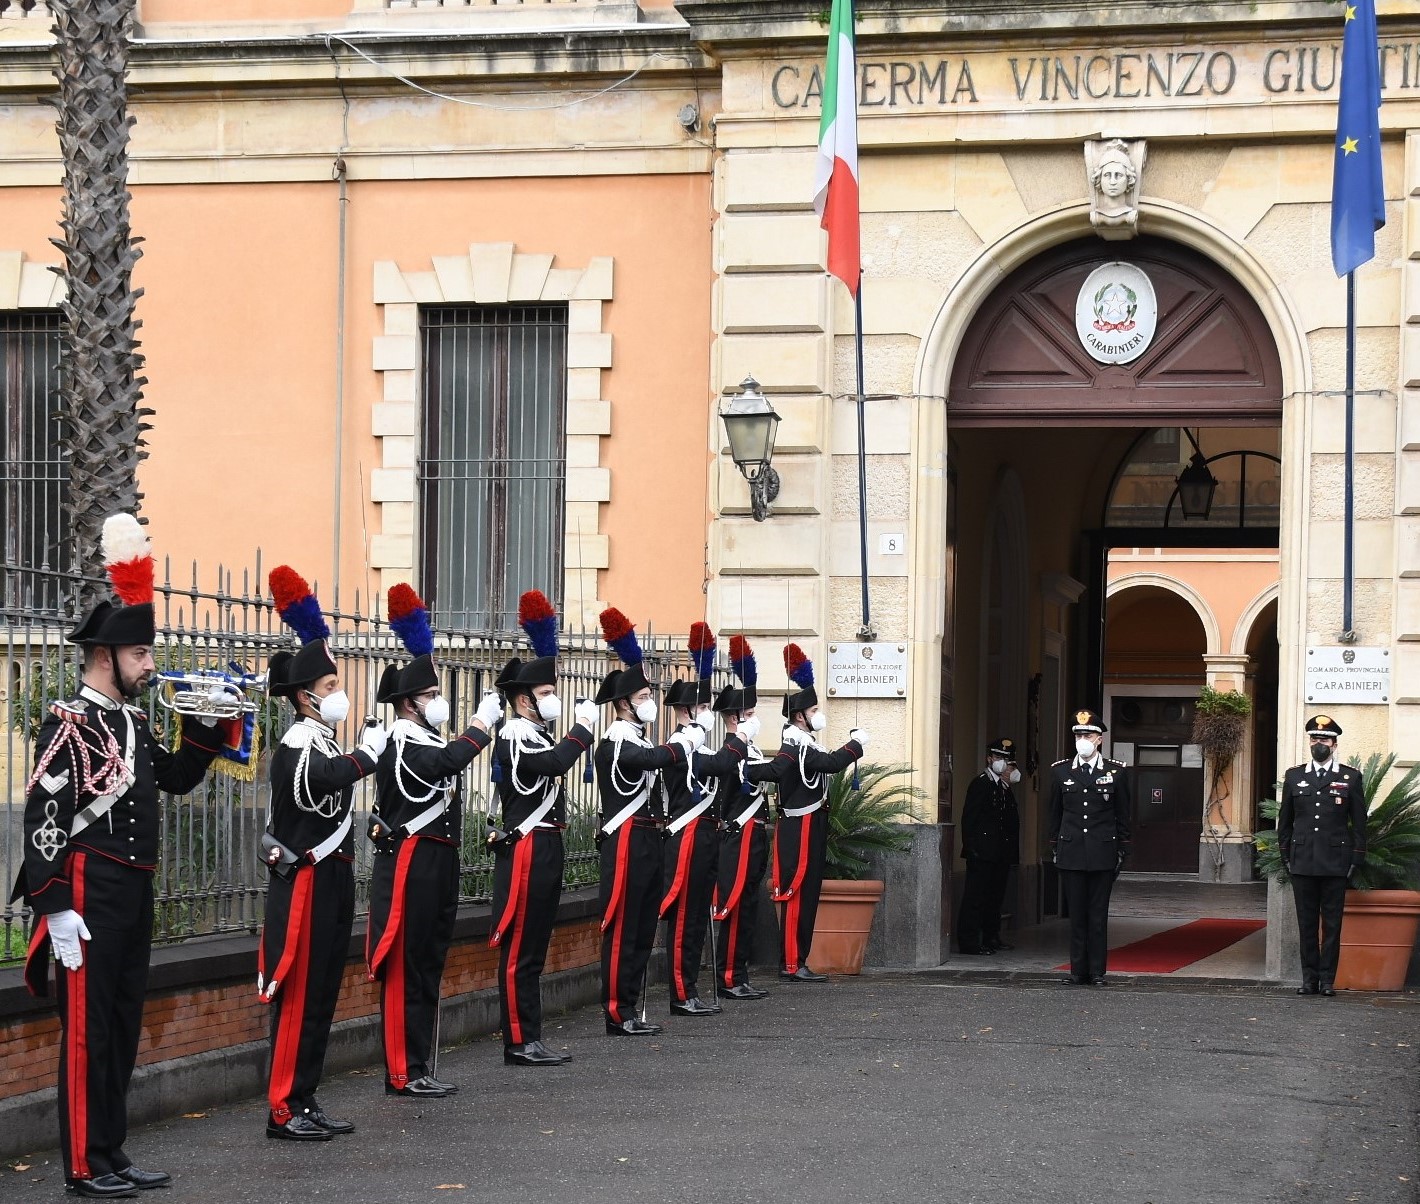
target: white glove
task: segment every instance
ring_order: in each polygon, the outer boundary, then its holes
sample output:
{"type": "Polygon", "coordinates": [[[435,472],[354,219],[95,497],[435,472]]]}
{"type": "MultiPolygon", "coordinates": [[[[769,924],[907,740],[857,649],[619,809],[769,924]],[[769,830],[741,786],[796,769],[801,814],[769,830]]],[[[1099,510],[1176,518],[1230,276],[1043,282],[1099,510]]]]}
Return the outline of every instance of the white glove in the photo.
{"type": "Polygon", "coordinates": [[[591,731],[595,733],[599,717],[599,708],[592,702],[588,700],[582,700],[575,704],[573,712],[575,722],[591,731]]]}
{"type": "MultiPolygon", "coordinates": [[[[206,695],[207,704],[213,707],[229,703],[232,697],[229,691],[215,685],[206,695]]],[[[220,720],[216,714],[199,714],[197,718],[199,723],[209,728],[215,727],[220,720]]]]}
{"type": "Polygon", "coordinates": [[[688,754],[700,748],[705,739],[705,733],[702,728],[694,724],[690,724],[673,734],[667,742],[680,746],[688,754]]]}
{"type": "Polygon", "coordinates": [[[848,739],[851,741],[856,741],[860,746],[865,748],[869,742],[868,734],[862,729],[855,727],[848,732],[848,739]]]}
{"type": "Polygon", "coordinates": [[[388,735],[385,729],[377,723],[370,723],[363,728],[358,746],[360,750],[365,752],[373,759],[378,761],[388,743],[388,735]]]}
{"type": "Polygon", "coordinates": [[[747,744],[753,742],[761,730],[761,723],[757,716],[750,716],[741,720],[737,727],[736,734],[747,744]]]}
{"type": "Polygon", "coordinates": [[[497,691],[489,691],[483,696],[474,716],[490,731],[504,713],[504,705],[500,695],[497,691]]]}
{"type": "Polygon", "coordinates": [[[77,970],[83,965],[83,954],[81,941],[91,940],[91,935],[79,913],[71,909],[51,914],[48,918],[48,929],[54,954],[58,961],[71,971],[77,970]]]}

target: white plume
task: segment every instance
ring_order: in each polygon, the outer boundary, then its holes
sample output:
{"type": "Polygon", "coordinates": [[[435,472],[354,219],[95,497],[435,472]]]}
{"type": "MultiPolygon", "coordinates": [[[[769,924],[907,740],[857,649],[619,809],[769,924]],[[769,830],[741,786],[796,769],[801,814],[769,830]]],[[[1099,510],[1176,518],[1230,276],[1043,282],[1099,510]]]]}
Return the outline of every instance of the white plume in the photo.
{"type": "Polygon", "coordinates": [[[137,559],[151,554],[151,542],[134,515],[127,513],[118,513],[105,518],[101,536],[101,548],[105,563],[110,565],[137,559]]]}

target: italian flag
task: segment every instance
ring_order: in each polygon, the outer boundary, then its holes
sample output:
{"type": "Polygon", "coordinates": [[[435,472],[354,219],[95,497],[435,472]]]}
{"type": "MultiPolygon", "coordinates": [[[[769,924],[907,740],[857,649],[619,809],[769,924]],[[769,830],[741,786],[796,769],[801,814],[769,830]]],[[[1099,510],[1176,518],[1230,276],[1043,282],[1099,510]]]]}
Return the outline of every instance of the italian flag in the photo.
{"type": "Polygon", "coordinates": [[[852,0],[833,0],[824,84],[815,185],[815,208],[821,217],[821,225],[828,233],[827,270],[844,282],[853,296],[857,296],[861,274],[857,121],[857,78],[852,0]]]}

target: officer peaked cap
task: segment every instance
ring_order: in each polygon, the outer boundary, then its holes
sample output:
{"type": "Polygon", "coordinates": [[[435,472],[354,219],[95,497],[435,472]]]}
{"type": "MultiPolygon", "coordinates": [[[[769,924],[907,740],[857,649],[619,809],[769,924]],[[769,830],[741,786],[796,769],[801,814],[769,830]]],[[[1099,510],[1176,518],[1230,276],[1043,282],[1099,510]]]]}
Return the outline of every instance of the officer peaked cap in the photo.
{"type": "Polygon", "coordinates": [[[1073,717],[1074,722],[1071,731],[1075,733],[1084,732],[1104,734],[1108,730],[1101,716],[1095,711],[1088,709],[1081,709],[1074,712],[1073,717]]]}
{"type": "Polygon", "coordinates": [[[1319,715],[1308,720],[1306,724],[1306,736],[1324,736],[1338,738],[1342,735],[1342,729],[1335,720],[1325,715],[1319,715]]]}
{"type": "Polygon", "coordinates": [[[1016,753],[1016,747],[1014,741],[1007,736],[996,740],[988,746],[988,753],[998,754],[1009,760],[1015,759],[1016,753]]]}

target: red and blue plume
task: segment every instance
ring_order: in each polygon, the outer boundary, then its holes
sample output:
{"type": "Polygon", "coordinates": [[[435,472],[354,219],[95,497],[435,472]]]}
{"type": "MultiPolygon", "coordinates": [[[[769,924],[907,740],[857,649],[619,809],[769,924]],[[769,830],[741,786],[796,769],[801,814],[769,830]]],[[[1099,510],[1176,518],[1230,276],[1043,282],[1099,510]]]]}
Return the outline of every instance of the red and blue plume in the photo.
{"type": "Polygon", "coordinates": [[[603,638],[626,666],[640,664],[643,659],[643,653],[636,636],[634,627],[621,611],[613,607],[603,610],[599,615],[603,638]]]}
{"type": "Polygon", "coordinates": [[[790,680],[801,689],[808,689],[814,685],[814,679],[812,663],[797,644],[791,643],[785,646],[783,655],[786,671],[790,680]]]}
{"type": "Polygon", "coordinates": [[[295,631],[303,644],[330,637],[330,632],[319,603],[305,579],[287,565],[280,565],[271,570],[268,581],[278,612],[283,621],[295,631]]]}
{"type": "Polygon", "coordinates": [[[709,625],[703,622],[694,622],[689,633],[689,648],[698,677],[702,680],[709,679],[713,674],[717,649],[716,637],[709,625]]]}
{"type": "Polygon", "coordinates": [[[155,570],[150,541],[135,516],[126,512],[109,515],[103,522],[100,544],[105,566],[116,593],[126,607],[153,602],[155,570]]]}
{"type": "Polygon", "coordinates": [[[549,601],[541,591],[531,590],[522,594],[519,601],[518,621],[530,640],[534,652],[537,657],[557,656],[559,651],[557,614],[549,601]]]}
{"type": "Polygon", "coordinates": [[[757,683],[757,664],[750,643],[741,635],[731,637],[730,646],[731,669],[744,687],[754,687],[757,683]]]}
{"type": "Polygon", "coordinates": [[[434,637],[426,604],[408,584],[400,583],[390,587],[387,596],[387,610],[390,627],[397,634],[407,651],[416,657],[430,653],[434,650],[434,637]]]}

